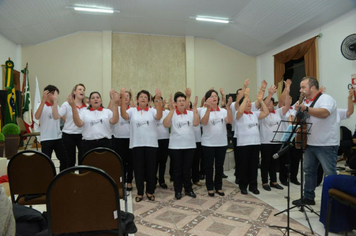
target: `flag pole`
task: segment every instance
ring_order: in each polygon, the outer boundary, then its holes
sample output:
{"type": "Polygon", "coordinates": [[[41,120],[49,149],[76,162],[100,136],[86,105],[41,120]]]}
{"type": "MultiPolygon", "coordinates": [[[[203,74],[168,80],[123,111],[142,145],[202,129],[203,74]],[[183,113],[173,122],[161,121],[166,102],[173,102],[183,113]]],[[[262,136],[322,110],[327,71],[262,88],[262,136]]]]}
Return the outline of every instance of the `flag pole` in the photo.
{"type": "MultiPolygon", "coordinates": [[[[22,95],[21,108],[23,108],[24,104],[25,92],[25,88],[27,76],[28,64],[27,62],[26,64],[26,68],[25,66],[24,70],[20,71],[23,73],[23,78],[22,91],[22,95]]],[[[23,113],[23,109],[21,109],[20,114],[19,116],[22,117],[23,113]]]]}

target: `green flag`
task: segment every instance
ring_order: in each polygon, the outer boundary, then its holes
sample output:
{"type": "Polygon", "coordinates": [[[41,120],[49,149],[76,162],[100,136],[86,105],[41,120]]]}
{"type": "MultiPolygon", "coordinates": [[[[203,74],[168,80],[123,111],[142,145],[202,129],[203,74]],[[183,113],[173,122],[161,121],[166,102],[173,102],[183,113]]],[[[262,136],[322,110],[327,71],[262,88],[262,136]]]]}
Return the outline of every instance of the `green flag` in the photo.
{"type": "Polygon", "coordinates": [[[24,80],[25,78],[24,85],[25,83],[24,92],[24,102],[22,110],[23,114],[23,118],[26,128],[27,133],[31,133],[32,119],[32,115],[31,102],[30,93],[29,74],[27,67],[20,71],[25,75],[24,80]]]}
{"type": "Polygon", "coordinates": [[[6,105],[4,125],[8,123],[16,123],[17,112],[16,99],[16,94],[14,85],[13,72],[14,64],[10,59],[6,62],[5,83],[5,88],[7,91],[7,100],[6,105]]]}

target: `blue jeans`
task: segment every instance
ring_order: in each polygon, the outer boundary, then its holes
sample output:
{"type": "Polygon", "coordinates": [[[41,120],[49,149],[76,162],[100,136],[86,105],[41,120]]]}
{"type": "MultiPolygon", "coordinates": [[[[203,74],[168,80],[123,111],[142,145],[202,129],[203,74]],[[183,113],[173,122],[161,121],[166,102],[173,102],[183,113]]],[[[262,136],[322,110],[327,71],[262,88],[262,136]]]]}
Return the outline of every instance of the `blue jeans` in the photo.
{"type": "Polygon", "coordinates": [[[321,164],[325,175],[336,175],[337,156],[338,146],[310,146],[308,145],[304,152],[304,171],[305,175],[304,194],[304,198],[313,200],[315,197],[315,190],[317,183],[317,172],[319,161],[321,164]]]}

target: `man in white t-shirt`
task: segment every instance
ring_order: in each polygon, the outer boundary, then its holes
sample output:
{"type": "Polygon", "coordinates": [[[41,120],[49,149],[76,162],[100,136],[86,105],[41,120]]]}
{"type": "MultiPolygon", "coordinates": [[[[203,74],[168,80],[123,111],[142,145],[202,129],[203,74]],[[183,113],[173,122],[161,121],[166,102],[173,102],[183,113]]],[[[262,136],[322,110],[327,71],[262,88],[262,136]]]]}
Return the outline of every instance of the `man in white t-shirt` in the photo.
{"type": "Polygon", "coordinates": [[[315,205],[315,190],[317,182],[317,172],[318,164],[321,164],[326,175],[333,175],[337,174],[336,170],[338,146],[340,141],[340,131],[339,124],[337,121],[337,105],[335,100],[329,95],[320,93],[318,81],[312,77],[304,77],[300,84],[300,92],[305,94],[306,99],[304,104],[296,104],[295,109],[309,114],[310,117],[306,119],[307,124],[310,123],[311,125],[307,139],[307,146],[304,152],[304,169],[305,175],[304,194],[304,198],[293,201],[293,205],[299,205],[302,203],[309,205],[315,205]],[[314,104],[311,108],[311,104],[314,104]]]}

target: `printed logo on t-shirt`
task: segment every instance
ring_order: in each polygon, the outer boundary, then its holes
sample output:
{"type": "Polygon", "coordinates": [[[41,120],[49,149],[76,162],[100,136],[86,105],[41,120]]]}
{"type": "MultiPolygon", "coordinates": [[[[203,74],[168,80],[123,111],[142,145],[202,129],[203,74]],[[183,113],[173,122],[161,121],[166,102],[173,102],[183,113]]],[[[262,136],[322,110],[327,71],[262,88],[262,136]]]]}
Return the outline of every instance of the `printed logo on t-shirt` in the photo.
{"type": "Polygon", "coordinates": [[[185,126],[190,126],[191,124],[191,122],[189,121],[184,121],[180,122],[177,122],[176,125],[178,128],[181,128],[185,126]]]}
{"type": "Polygon", "coordinates": [[[121,122],[120,120],[120,125],[130,124],[130,120],[121,119],[123,120],[121,122]]]}
{"type": "Polygon", "coordinates": [[[137,128],[141,128],[140,127],[145,125],[149,125],[149,121],[140,121],[142,122],[137,122],[136,124],[137,128]]]}
{"type": "Polygon", "coordinates": [[[269,123],[268,126],[271,127],[278,125],[279,122],[271,122],[273,123],[269,123]]]}
{"type": "Polygon", "coordinates": [[[218,119],[214,119],[210,122],[214,125],[216,125],[220,123],[223,123],[223,118],[216,118],[218,119]]]}
{"type": "Polygon", "coordinates": [[[53,119],[52,113],[51,112],[48,116],[49,119],[53,119]]]}
{"type": "Polygon", "coordinates": [[[247,127],[250,129],[256,126],[258,126],[258,123],[250,123],[252,124],[248,124],[247,127]]]}
{"type": "Polygon", "coordinates": [[[93,126],[99,124],[103,124],[103,123],[102,119],[97,119],[99,120],[94,120],[90,122],[90,125],[93,126]]]}

